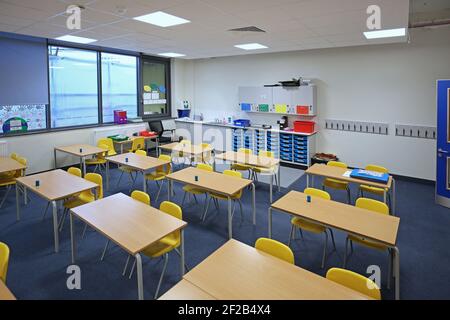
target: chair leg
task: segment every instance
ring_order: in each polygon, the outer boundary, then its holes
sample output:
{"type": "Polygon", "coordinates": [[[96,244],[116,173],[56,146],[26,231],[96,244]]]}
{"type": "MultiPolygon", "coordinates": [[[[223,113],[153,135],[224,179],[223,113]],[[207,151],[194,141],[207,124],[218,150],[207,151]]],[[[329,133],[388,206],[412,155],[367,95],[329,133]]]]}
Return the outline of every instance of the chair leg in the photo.
{"type": "Polygon", "coordinates": [[[61,232],[63,228],[64,223],[69,209],[67,209],[65,208],[63,212],[62,216],[59,223],[59,232],[61,232]]]}
{"type": "Polygon", "coordinates": [[[345,250],[344,259],[343,266],[344,270],[346,268],[347,260],[348,247],[349,241],[348,237],[346,239],[345,250]]]}
{"type": "Polygon", "coordinates": [[[301,228],[298,228],[300,235],[302,240],[304,240],[304,237],[303,232],[301,228]]]}
{"type": "Polygon", "coordinates": [[[9,186],[8,185],[7,190],[3,198],[1,203],[0,204],[0,208],[2,207],[7,198],[7,197],[11,190],[11,186],[9,186]]]}
{"type": "Polygon", "coordinates": [[[334,234],[332,229],[327,229],[330,231],[333,247],[335,252],[336,251],[337,251],[336,245],[335,243],[334,234]]]}
{"type": "MultiPolygon", "coordinates": [[[[179,250],[176,248],[174,249],[175,251],[179,256],[181,259],[181,254],[179,250]]],[[[185,269],[188,273],[190,269],[188,267],[186,263],[184,263],[184,264],[185,269]]]]}
{"type": "Polygon", "coordinates": [[[188,192],[184,191],[184,194],[181,206],[182,206],[183,208],[184,204],[186,197],[187,193],[188,192]]]}
{"type": "Polygon", "coordinates": [[[325,235],[325,241],[324,243],[323,254],[321,268],[323,269],[325,265],[326,256],[327,252],[328,232],[327,234],[326,229],[324,233],[325,235]]]}
{"type": "Polygon", "coordinates": [[[347,187],[347,194],[348,200],[348,204],[351,204],[351,198],[350,189],[351,188],[347,187]]]}
{"type": "Polygon", "coordinates": [[[129,277],[130,280],[134,272],[134,269],[136,265],[136,260],[134,259],[130,272],[129,277]]]}
{"type": "Polygon", "coordinates": [[[82,239],[84,239],[87,228],[87,224],[85,224],[85,226],[83,230],[82,237],[82,239]]]}
{"type": "Polygon", "coordinates": [[[108,239],[105,245],[102,255],[100,260],[103,261],[107,250],[110,243],[110,240],[108,239]]]}
{"type": "Polygon", "coordinates": [[[240,208],[241,219],[241,223],[244,219],[243,212],[243,207],[241,199],[238,199],[239,204],[240,208]]]}
{"type": "Polygon", "coordinates": [[[167,252],[164,257],[165,259],[162,272],[158,283],[157,287],[154,297],[155,300],[158,296],[158,295],[163,278],[167,267],[168,261],[169,256],[167,252]]]}
{"type": "Polygon", "coordinates": [[[294,230],[295,226],[292,224],[291,223],[291,228],[289,236],[288,245],[289,246],[291,245],[291,241],[294,237],[294,230]]]}
{"type": "Polygon", "coordinates": [[[126,273],[126,272],[130,258],[130,255],[128,255],[123,271],[122,274],[123,277],[126,273]]]}
{"type": "Polygon", "coordinates": [[[124,171],[122,171],[116,186],[117,188],[119,185],[121,180],[124,173],[124,171]]]}
{"type": "Polygon", "coordinates": [[[165,180],[162,180],[161,182],[161,186],[160,184],[159,189],[156,197],[155,202],[157,202],[163,186],[165,180]]]}
{"type": "Polygon", "coordinates": [[[46,208],[42,217],[42,220],[44,220],[48,211],[49,205],[50,207],[50,202],[48,202],[46,208]]]}
{"type": "Polygon", "coordinates": [[[214,203],[217,210],[218,211],[220,211],[218,199],[214,198],[212,199],[214,199],[214,203]]]}
{"type": "Polygon", "coordinates": [[[201,218],[202,222],[204,222],[206,218],[207,213],[209,209],[210,204],[213,199],[211,196],[209,200],[207,203],[206,208],[201,218]]]}
{"type": "Polygon", "coordinates": [[[354,250],[353,245],[353,241],[350,240],[351,254],[353,254],[354,250]]]}
{"type": "Polygon", "coordinates": [[[198,201],[195,194],[193,194],[193,197],[196,203],[197,205],[198,203],[198,201]]]}

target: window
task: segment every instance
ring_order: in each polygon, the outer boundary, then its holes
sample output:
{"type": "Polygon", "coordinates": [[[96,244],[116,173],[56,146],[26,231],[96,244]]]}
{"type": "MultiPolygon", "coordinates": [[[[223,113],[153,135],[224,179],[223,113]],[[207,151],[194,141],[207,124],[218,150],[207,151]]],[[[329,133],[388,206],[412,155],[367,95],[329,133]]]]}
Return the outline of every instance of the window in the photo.
{"type": "Polygon", "coordinates": [[[97,64],[97,52],[93,51],[70,48],[57,46],[49,46],[49,78],[50,88],[51,128],[87,125],[98,123],[98,87],[97,64]]]}
{"type": "Polygon", "coordinates": [[[168,81],[169,63],[164,61],[159,61],[148,58],[143,58],[143,86],[144,116],[166,115],[169,113],[168,106],[169,93],[168,90],[168,81]]]}
{"type": "Polygon", "coordinates": [[[114,122],[114,110],[122,110],[127,111],[127,118],[133,118],[137,117],[138,104],[137,99],[137,58],[133,56],[129,56],[109,53],[101,53],[102,79],[102,93],[103,123],[114,122]]]}

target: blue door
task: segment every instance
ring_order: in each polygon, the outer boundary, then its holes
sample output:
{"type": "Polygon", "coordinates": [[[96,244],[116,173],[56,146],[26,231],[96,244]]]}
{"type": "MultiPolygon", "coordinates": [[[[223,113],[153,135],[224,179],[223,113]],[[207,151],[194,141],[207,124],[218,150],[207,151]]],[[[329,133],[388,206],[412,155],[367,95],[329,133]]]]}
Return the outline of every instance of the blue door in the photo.
{"type": "Polygon", "coordinates": [[[436,202],[447,207],[450,207],[450,160],[450,84],[450,80],[437,80],[437,117],[438,115],[437,124],[437,165],[436,188],[436,202]]]}

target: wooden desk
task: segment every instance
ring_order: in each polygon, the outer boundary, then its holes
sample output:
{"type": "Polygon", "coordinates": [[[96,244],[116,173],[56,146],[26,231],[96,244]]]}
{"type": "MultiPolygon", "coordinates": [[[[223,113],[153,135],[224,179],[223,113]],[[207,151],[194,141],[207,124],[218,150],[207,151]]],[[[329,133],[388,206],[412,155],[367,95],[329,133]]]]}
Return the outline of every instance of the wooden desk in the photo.
{"type": "Polygon", "coordinates": [[[9,157],[0,157],[0,173],[4,173],[7,172],[20,170],[24,171],[26,168],[27,167],[23,165],[17,161],[9,157]]]}
{"type": "Polygon", "coordinates": [[[172,193],[172,185],[173,181],[194,186],[212,192],[224,195],[228,198],[228,228],[229,238],[232,239],[232,203],[231,196],[242,190],[250,185],[252,186],[253,206],[253,224],[256,224],[255,186],[251,180],[238,178],[220,173],[203,170],[192,167],[189,167],[182,170],[166,175],[169,183],[168,194],[169,201],[172,193]],[[198,181],[194,181],[196,176],[198,177],[198,181]]]}
{"type": "Polygon", "coordinates": [[[143,176],[143,188],[144,192],[148,192],[147,191],[146,181],[144,176],[146,171],[152,169],[165,165],[170,164],[170,161],[163,160],[156,158],[145,156],[138,155],[134,153],[126,153],[105,158],[107,159],[106,168],[106,186],[109,191],[109,162],[129,167],[141,172],[143,176]],[[128,161],[125,160],[128,159],[128,161]]]}
{"type": "MultiPolygon", "coordinates": [[[[278,175],[278,191],[280,191],[280,174],[281,168],[279,164],[280,160],[275,158],[260,156],[252,154],[248,154],[241,152],[228,151],[221,154],[216,155],[214,159],[217,159],[234,163],[242,164],[257,167],[264,169],[274,168],[272,167],[279,166],[277,171],[278,175]]],[[[276,171],[274,171],[271,177],[270,184],[270,204],[273,200],[273,177],[276,171]]]]}
{"type": "Polygon", "coordinates": [[[179,283],[174,286],[157,300],[217,300],[215,298],[204,291],[190,282],[184,279],[182,279],[179,283]]]}
{"type": "Polygon", "coordinates": [[[157,153],[158,152],[159,140],[158,134],[154,136],[149,137],[145,136],[134,136],[127,140],[123,141],[117,141],[113,140],[113,142],[115,145],[119,145],[120,149],[120,153],[123,154],[123,151],[124,145],[130,144],[137,138],[144,138],[145,143],[148,140],[155,140],[157,153]]]}
{"type": "Polygon", "coordinates": [[[140,253],[142,250],[168,235],[178,230],[181,232],[181,242],[180,246],[181,260],[181,274],[184,275],[184,241],[183,228],[186,227],[187,223],[158,210],[121,193],[119,193],[75,208],[70,211],[71,244],[72,254],[72,264],[75,263],[75,248],[73,216],[76,216],[114,242],[136,258],[138,279],[138,296],[141,301],[144,297],[143,292],[142,263],[140,253]]]}
{"type": "Polygon", "coordinates": [[[309,204],[306,200],[306,195],[300,192],[294,191],[290,191],[289,193],[271,205],[268,211],[269,215],[268,220],[268,237],[272,238],[272,210],[276,210],[300,217],[329,228],[337,229],[347,233],[362,237],[378,242],[387,246],[394,250],[394,270],[396,282],[396,297],[399,298],[399,252],[396,246],[400,218],[393,216],[380,214],[375,212],[338,202],[319,198],[313,198],[309,204]]]}
{"type": "Polygon", "coordinates": [[[60,147],[54,147],[54,157],[55,169],[57,169],[57,151],[69,154],[80,158],[80,169],[82,169],[83,177],[86,173],[86,166],[85,161],[86,157],[95,155],[107,151],[106,149],[101,148],[85,144],[77,144],[68,146],[60,147]]]}
{"type": "Polygon", "coordinates": [[[94,189],[96,195],[98,185],[81,178],[68,173],[60,169],[55,170],[33,175],[22,177],[16,179],[16,200],[17,220],[20,220],[20,215],[19,192],[18,185],[22,186],[24,190],[29,189],[48,201],[52,205],[53,211],[53,224],[54,232],[55,252],[59,252],[59,240],[57,210],[57,201],[65,199],[73,195],[90,189],[94,189]],[[40,186],[36,188],[35,183],[38,179],[40,183],[40,186]]]}
{"type": "Polygon", "coordinates": [[[4,282],[0,280],[0,300],[16,300],[16,298],[11,292],[6,285],[6,284],[2,283],[4,282]]]}
{"type": "Polygon", "coordinates": [[[265,253],[235,240],[230,240],[183,277],[212,296],[220,300],[341,300],[370,299],[369,297],[313,273],[265,253]]]}
{"type": "Polygon", "coordinates": [[[159,148],[164,150],[172,152],[171,153],[175,152],[179,153],[188,154],[192,156],[196,156],[201,155],[202,157],[202,162],[204,162],[204,153],[213,151],[213,148],[209,147],[205,148],[200,145],[187,144],[183,144],[179,142],[173,142],[175,143],[166,144],[159,146],[159,148]]]}
{"type": "MultiPolygon", "coordinates": [[[[395,214],[395,179],[391,176],[386,184],[379,183],[361,179],[357,179],[349,177],[343,176],[346,172],[352,169],[329,166],[322,164],[315,164],[309,168],[304,172],[307,176],[307,188],[310,184],[309,177],[320,176],[322,177],[336,179],[351,183],[355,183],[361,185],[366,185],[374,187],[381,188],[385,190],[383,198],[385,203],[387,202],[386,196],[388,191],[392,191],[392,214],[396,215],[395,214]]],[[[314,181],[312,181],[312,185],[314,185],[314,181]]]]}

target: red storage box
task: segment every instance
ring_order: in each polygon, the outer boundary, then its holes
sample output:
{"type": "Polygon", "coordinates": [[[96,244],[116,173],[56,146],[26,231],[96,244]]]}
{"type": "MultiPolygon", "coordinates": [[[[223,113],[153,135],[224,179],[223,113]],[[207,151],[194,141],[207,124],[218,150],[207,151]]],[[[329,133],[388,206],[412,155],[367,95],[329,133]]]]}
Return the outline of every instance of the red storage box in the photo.
{"type": "Polygon", "coordinates": [[[297,132],[308,133],[312,133],[314,132],[315,122],[311,121],[294,121],[294,131],[297,132]]]}
{"type": "Polygon", "coordinates": [[[309,113],[309,106],[304,106],[298,105],[296,108],[296,110],[297,114],[306,115],[310,114],[309,113]]]}
{"type": "Polygon", "coordinates": [[[156,133],[151,131],[141,131],[140,133],[139,131],[139,136],[146,137],[151,137],[156,135],[156,133]]]}

